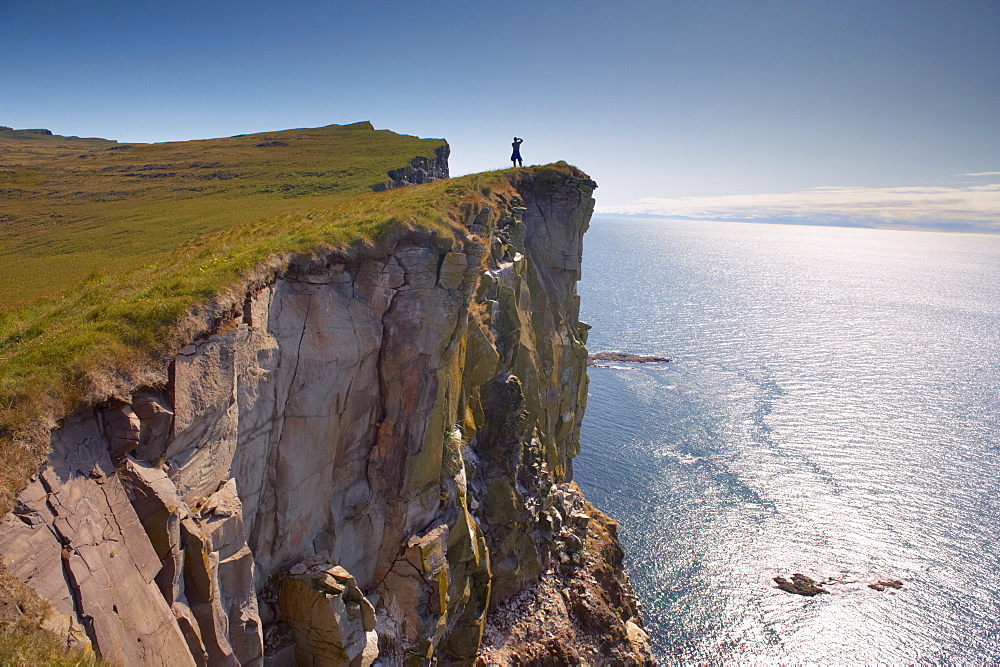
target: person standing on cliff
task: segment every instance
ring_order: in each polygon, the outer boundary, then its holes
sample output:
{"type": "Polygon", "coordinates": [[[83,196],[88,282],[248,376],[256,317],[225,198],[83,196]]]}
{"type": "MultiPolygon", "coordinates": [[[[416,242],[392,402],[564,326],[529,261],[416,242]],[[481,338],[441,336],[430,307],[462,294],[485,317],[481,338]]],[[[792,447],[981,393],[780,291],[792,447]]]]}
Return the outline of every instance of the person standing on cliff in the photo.
{"type": "Polygon", "coordinates": [[[511,160],[514,167],[523,167],[523,163],[519,149],[520,146],[523,141],[524,140],[515,136],[512,145],[513,151],[511,156],[511,160]]]}

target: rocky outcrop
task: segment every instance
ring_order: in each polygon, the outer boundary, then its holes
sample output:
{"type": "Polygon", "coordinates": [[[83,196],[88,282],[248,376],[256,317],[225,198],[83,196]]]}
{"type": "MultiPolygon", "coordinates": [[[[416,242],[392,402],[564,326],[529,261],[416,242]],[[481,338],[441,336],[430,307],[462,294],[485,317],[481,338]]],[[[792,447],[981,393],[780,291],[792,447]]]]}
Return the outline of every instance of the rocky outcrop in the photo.
{"type": "Polygon", "coordinates": [[[282,619],[289,627],[296,660],[298,664],[313,664],[331,662],[370,665],[378,655],[378,636],[376,632],[376,614],[372,605],[358,587],[354,578],[345,569],[328,563],[319,562],[312,564],[300,563],[292,567],[282,582],[278,603],[282,612],[282,619]]]}
{"type": "Polygon", "coordinates": [[[499,604],[488,618],[480,651],[480,662],[491,665],[542,664],[577,665],[613,665],[644,664],[650,661],[649,638],[642,626],[638,602],[622,570],[623,553],[617,539],[617,524],[587,502],[574,484],[562,484],[555,496],[559,515],[566,519],[553,533],[552,548],[555,558],[537,582],[499,604]]]}
{"type": "Polygon", "coordinates": [[[99,413],[91,412],[69,421],[53,434],[51,462],[18,497],[13,512],[7,515],[0,526],[0,551],[10,572],[25,581],[53,604],[55,611],[81,624],[103,658],[125,664],[161,661],[182,664],[193,664],[183,635],[155,580],[162,565],[135,511],[110,456],[108,439],[103,431],[99,413]]]}
{"type": "Polygon", "coordinates": [[[420,156],[414,157],[407,166],[386,172],[388,177],[385,182],[372,186],[372,190],[376,192],[396,188],[425,183],[436,180],[449,178],[449,171],[448,160],[450,153],[450,146],[446,143],[435,149],[435,156],[431,158],[420,156]]]}
{"type": "Polygon", "coordinates": [[[650,659],[613,530],[569,487],[586,397],[586,326],[578,321],[577,284],[583,235],[592,211],[594,183],[569,167],[519,174],[509,187],[461,211],[468,231],[451,239],[402,236],[388,252],[347,256],[334,252],[296,259],[280,276],[248,287],[242,304],[217,323],[214,332],[183,347],[173,356],[167,385],[135,389],[127,399],[84,409],[53,433],[50,463],[32,480],[0,527],[0,552],[9,571],[30,585],[88,637],[101,657],[125,664],[407,664],[476,662],[490,615],[512,616],[508,601],[557,575],[564,589],[609,590],[595,608],[583,594],[565,598],[564,611],[579,630],[562,655],[640,663],[650,659]]]}

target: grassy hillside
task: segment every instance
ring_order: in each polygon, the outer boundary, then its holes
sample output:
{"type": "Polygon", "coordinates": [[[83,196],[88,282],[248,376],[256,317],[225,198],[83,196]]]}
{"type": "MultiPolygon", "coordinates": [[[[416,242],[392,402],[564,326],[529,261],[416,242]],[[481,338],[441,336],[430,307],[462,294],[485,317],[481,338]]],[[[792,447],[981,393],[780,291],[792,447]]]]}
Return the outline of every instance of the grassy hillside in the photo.
{"type": "Polygon", "coordinates": [[[5,279],[0,282],[0,311],[59,294],[97,271],[106,274],[136,267],[201,234],[324,204],[334,198],[368,192],[373,185],[386,181],[386,171],[403,166],[416,156],[431,157],[443,141],[374,130],[370,123],[290,130],[199,141],[128,145],[101,139],[41,135],[24,131],[0,130],[0,266],[5,279]]]}

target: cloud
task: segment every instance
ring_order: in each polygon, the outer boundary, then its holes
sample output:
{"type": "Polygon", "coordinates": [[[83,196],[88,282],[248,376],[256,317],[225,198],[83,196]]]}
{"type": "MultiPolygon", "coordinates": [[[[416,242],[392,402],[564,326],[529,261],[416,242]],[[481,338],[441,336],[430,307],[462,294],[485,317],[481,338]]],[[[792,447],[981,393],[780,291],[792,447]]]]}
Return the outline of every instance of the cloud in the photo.
{"type": "Polygon", "coordinates": [[[960,175],[965,176],[973,176],[975,177],[1000,175],[1000,171],[988,171],[986,172],[972,172],[960,174],[960,175]]]}
{"type": "Polygon", "coordinates": [[[828,186],[787,193],[666,198],[643,198],[631,204],[598,207],[598,212],[606,214],[645,215],[680,218],[719,220],[783,222],[787,223],[973,230],[1000,232],[1000,183],[959,186],[852,187],[828,186]]]}

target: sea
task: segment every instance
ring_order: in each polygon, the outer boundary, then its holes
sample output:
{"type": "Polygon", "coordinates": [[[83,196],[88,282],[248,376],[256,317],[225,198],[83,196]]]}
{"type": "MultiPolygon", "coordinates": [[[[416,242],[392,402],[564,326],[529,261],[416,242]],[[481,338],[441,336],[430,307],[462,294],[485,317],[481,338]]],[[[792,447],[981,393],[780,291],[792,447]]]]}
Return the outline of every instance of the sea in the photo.
{"type": "Polygon", "coordinates": [[[671,362],[589,369],[589,398],[574,475],[590,500],[618,521],[629,575],[641,601],[657,659],[666,664],[1000,664],[1000,236],[817,226],[595,218],[585,238],[580,317],[591,325],[588,349],[665,356],[671,362]],[[808,597],[781,591],[773,580],[797,573],[823,583],[828,593],[808,597]],[[869,585],[897,579],[902,587],[876,590],[869,585]]]}

